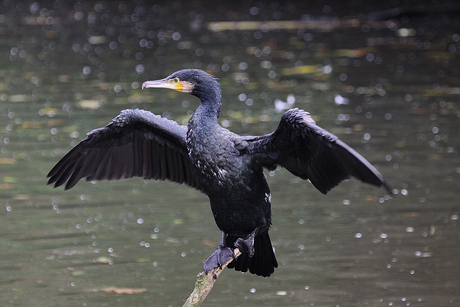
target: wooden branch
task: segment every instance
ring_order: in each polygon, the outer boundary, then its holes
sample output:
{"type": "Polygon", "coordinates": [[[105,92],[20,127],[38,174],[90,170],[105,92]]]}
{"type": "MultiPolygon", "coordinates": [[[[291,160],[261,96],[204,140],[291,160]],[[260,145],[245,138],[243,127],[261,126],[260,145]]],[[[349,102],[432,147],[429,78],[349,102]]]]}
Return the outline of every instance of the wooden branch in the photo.
{"type": "MultiPolygon", "coordinates": [[[[183,306],[184,307],[197,307],[201,305],[211,290],[215,282],[220,274],[227,266],[233,259],[230,260],[220,268],[219,267],[215,268],[206,274],[207,273],[202,272],[198,274],[196,284],[195,282],[195,287],[193,291],[183,306]]],[[[241,255],[240,249],[236,248],[234,250],[235,259],[241,255]]]]}

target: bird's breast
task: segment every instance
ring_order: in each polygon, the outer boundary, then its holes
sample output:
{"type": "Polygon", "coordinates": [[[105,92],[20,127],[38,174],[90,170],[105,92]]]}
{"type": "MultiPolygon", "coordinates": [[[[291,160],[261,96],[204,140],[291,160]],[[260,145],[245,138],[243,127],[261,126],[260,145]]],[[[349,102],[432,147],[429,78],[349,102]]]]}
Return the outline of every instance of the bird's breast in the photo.
{"type": "Polygon", "coordinates": [[[205,190],[211,187],[215,189],[237,185],[241,178],[246,176],[241,173],[248,169],[244,167],[244,159],[235,148],[232,142],[228,140],[225,135],[215,134],[217,133],[200,134],[198,138],[194,133],[189,131],[187,138],[188,153],[193,171],[196,178],[201,187],[205,190]]]}

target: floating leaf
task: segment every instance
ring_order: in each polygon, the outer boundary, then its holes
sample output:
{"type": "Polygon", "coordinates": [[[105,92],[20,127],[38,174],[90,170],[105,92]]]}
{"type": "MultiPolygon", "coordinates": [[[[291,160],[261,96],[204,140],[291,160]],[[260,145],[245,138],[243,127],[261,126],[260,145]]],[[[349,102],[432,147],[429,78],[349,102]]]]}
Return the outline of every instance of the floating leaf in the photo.
{"type": "Polygon", "coordinates": [[[83,109],[89,109],[94,110],[99,109],[101,105],[100,100],[80,100],[78,103],[79,106],[83,109]]]}
{"type": "Polygon", "coordinates": [[[56,115],[57,113],[57,109],[55,108],[43,108],[45,109],[40,109],[39,112],[40,115],[46,115],[52,117],[56,115]]]}
{"type": "Polygon", "coordinates": [[[378,199],[378,197],[374,195],[366,195],[364,198],[365,201],[377,201],[378,199]]]}
{"type": "Polygon", "coordinates": [[[89,43],[92,44],[103,44],[107,42],[107,37],[105,36],[90,36],[88,40],[89,43]]]}
{"type": "Polygon", "coordinates": [[[339,49],[334,52],[335,55],[339,57],[343,57],[356,58],[362,57],[375,50],[374,48],[370,47],[365,47],[367,48],[351,49],[339,49]]]}
{"type": "Polygon", "coordinates": [[[30,199],[30,195],[26,194],[17,194],[12,197],[12,198],[16,200],[28,200],[30,199]]]}
{"type": "Polygon", "coordinates": [[[42,127],[41,123],[37,122],[34,122],[26,121],[22,123],[21,127],[24,129],[37,129],[42,127]]]}
{"type": "Polygon", "coordinates": [[[12,158],[0,158],[0,164],[4,164],[2,165],[9,164],[15,164],[16,162],[16,160],[12,158]]]}
{"type": "Polygon", "coordinates": [[[216,246],[215,242],[207,241],[209,240],[204,240],[203,243],[208,246],[215,247],[216,246]]]}
{"type": "Polygon", "coordinates": [[[73,276],[80,276],[85,274],[86,273],[82,270],[75,270],[77,271],[72,271],[71,274],[73,276]]]}
{"type": "Polygon", "coordinates": [[[287,295],[287,291],[278,291],[277,290],[276,295],[283,296],[287,295]]]}
{"type": "Polygon", "coordinates": [[[183,220],[181,219],[174,219],[173,222],[174,224],[179,225],[179,224],[183,224],[183,220]]]}
{"type": "Polygon", "coordinates": [[[22,102],[31,101],[32,99],[32,95],[29,95],[20,94],[16,95],[12,95],[8,96],[8,101],[11,102],[22,102]]]}
{"type": "Polygon", "coordinates": [[[125,288],[109,287],[105,287],[107,288],[95,289],[90,290],[88,291],[95,292],[105,292],[107,293],[114,292],[118,294],[135,294],[144,292],[147,290],[144,288],[125,288]]]}
{"type": "Polygon", "coordinates": [[[108,264],[109,263],[113,261],[112,258],[104,256],[101,256],[93,260],[93,262],[98,263],[108,264]]]}
{"type": "Polygon", "coordinates": [[[281,70],[281,75],[286,76],[294,75],[313,74],[317,73],[318,69],[318,67],[314,65],[301,65],[303,66],[295,67],[285,68],[281,70]]]}
{"type": "Polygon", "coordinates": [[[137,262],[142,263],[149,262],[152,260],[149,258],[139,258],[138,257],[137,262]]]}

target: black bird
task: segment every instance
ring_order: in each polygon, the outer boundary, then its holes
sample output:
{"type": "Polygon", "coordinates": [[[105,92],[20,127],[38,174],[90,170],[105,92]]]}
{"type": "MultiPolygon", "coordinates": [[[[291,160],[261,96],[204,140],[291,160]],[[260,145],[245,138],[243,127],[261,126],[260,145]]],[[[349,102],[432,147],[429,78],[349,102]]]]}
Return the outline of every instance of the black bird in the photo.
{"type": "Polygon", "coordinates": [[[174,73],[165,79],[145,82],[141,88],[166,88],[194,95],[202,101],[191,117],[187,127],[144,110],[124,110],[106,126],[89,132],[86,138],[65,155],[48,174],[49,183],[57,187],[65,183],[65,189],[71,189],[80,179],[93,180],[119,180],[136,176],[148,179],[169,180],[179,183],[184,183],[203,192],[208,195],[215,221],[222,233],[221,243],[218,248],[204,264],[205,272],[222,265],[234,257],[233,248],[237,247],[244,253],[229,264],[230,268],[263,276],[270,276],[278,266],[268,233],[271,222],[271,195],[263,169],[273,170],[279,165],[302,179],[308,179],[323,195],[344,180],[353,177],[365,182],[385,189],[392,194],[380,173],[363,157],[336,137],[316,125],[309,113],[298,109],[288,110],[282,117],[278,128],[272,133],[260,136],[240,136],[220,126],[218,120],[222,102],[220,85],[215,78],[203,71],[194,69],[186,69],[174,73]]]}

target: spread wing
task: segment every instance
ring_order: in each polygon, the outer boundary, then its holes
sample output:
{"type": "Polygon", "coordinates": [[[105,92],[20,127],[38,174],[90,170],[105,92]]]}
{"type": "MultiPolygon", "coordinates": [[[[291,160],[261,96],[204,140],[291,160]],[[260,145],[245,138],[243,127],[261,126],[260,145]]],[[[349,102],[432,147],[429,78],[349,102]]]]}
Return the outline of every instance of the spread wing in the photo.
{"type": "Polygon", "coordinates": [[[65,190],[69,189],[76,185],[79,180],[84,178],[88,181],[97,180],[117,180],[129,178],[136,176],[148,179],[163,180],[167,179],[179,183],[185,183],[191,187],[198,188],[190,167],[186,144],[187,127],[179,125],[175,122],[146,111],[136,109],[134,110],[124,110],[106,126],[89,132],[86,137],[60,160],[48,174],[49,179],[48,184],[53,184],[57,187],[66,183],[65,190]]]}
{"type": "Polygon", "coordinates": [[[248,137],[245,141],[251,145],[246,147],[255,155],[257,162],[266,168],[273,169],[278,165],[285,168],[295,175],[303,179],[309,179],[316,188],[324,194],[344,180],[353,177],[365,182],[379,187],[383,187],[392,195],[392,191],[385,182],[382,175],[362,156],[335,136],[318,126],[306,111],[295,109],[290,109],[282,116],[279,126],[273,133],[259,137],[248,137]]]}

